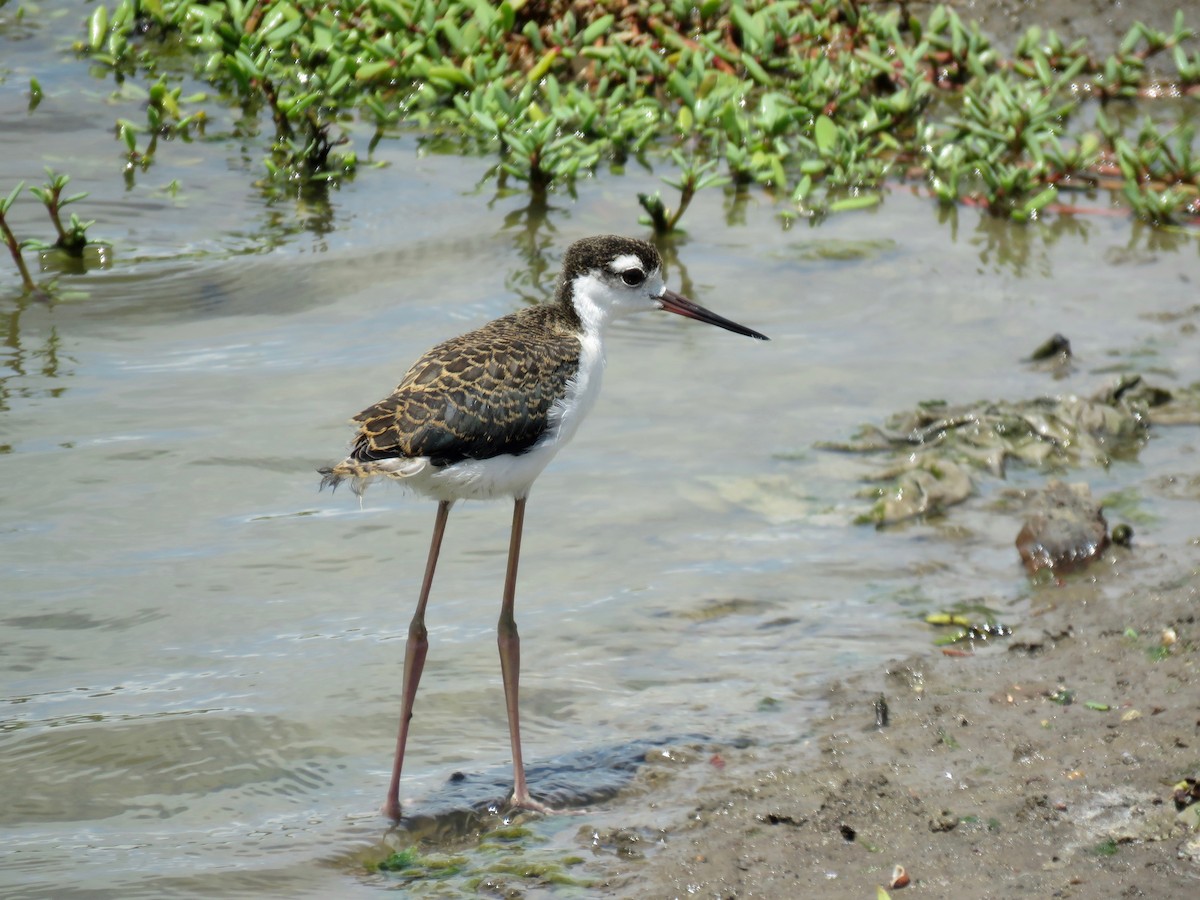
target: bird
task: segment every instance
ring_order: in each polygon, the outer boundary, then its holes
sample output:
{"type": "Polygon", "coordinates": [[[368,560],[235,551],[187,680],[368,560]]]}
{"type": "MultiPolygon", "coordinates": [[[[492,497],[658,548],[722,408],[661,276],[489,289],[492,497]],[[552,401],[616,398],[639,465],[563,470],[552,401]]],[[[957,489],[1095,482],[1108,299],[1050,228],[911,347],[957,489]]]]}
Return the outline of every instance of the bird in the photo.
{"type": "Polygon", "coordinates": [[[431,348],[412,365],[392,394],[352,418],[357,427],[348,457],[322,470],[320,488],[335,488],[346,479],[358,497],[373,480],[392,480],[437,503],[432,536],[416,606],[406,637],[401,691],[402,707],[392,772],[382,813],[395,821],[402,820],[399,786],[415,699],[428,652],[426,610],[450,508],[459,500],[513,499],[513,512],[497,636],[513,764],[511,808],[543,813],[557,812],[531,796],[524,771],[519,718],[520,641],[514,614],[516,582],[526,502],[532,485],[555,454],[572,438],[597,397],[605,365],[604,339],[610,322],[630,314],[662,310],[764,341],[766,336],[708,310],[666,287],[662,259],[652,243],[624,236],[605,235],[579,239],[567,248],[552,301],[525,307],[431,348]]]}

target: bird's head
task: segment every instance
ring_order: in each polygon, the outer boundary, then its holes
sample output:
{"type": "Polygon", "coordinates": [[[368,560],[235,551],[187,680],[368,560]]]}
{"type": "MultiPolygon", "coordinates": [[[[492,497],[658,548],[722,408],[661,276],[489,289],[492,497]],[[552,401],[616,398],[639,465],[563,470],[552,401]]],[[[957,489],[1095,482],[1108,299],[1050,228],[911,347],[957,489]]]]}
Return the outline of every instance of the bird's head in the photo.
{"type": "Polygon", "coordinates": [[[654,246],[644,241],[612,235],[581,239],[569,247],[565,256],[556,299],[572,307],[586,328],[599,330],[614,318],[638,312],[664,310],[762,340],[767,340],[766,336],[714,313],[665,287],[661,257],[654,246]]]}

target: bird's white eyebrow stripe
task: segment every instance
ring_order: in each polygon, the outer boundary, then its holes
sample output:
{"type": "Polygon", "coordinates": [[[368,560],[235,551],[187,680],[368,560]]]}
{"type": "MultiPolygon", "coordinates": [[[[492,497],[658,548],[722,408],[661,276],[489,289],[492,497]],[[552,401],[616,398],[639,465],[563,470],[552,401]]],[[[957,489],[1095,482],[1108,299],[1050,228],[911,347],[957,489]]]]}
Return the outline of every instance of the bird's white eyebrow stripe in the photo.
{"type": "Polygon", "coordinates": [[[623,254],[614,258],[610,264],[610,269],[615,273],[619,273],[627,270],[633,268],[640,270],[644,270],[644,264],[640,257],[635,254],[623,254]]]}

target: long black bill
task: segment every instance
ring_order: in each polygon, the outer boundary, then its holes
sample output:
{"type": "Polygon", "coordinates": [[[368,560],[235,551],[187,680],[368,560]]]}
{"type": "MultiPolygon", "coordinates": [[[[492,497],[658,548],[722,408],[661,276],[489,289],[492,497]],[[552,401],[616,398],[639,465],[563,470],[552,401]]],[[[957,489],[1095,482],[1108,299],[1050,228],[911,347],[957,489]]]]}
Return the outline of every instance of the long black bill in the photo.
{"type": "Polygon", "coordinates": [[[668,289],[664,289],[663,293],[657,298],[661,309],[673,313],[713,325],[740,334],[761,340],[770,340],[767,336],[739,324],[714,313],[683,296],[668,289]]]}

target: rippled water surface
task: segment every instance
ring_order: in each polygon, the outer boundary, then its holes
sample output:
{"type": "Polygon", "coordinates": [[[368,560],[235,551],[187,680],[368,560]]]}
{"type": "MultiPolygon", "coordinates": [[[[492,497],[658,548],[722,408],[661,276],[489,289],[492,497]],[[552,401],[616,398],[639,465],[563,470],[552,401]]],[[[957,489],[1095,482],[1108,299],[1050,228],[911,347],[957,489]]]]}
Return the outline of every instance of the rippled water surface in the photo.
{"type": "MultiPolygon", "coordinates": [[[[93,194],[81,212],[113,246],[113,268],[64,280],[76,294],[52,304],[17,297],[12,271],[0,270],[0,468],[0,892],[19,897],[351,895],[397,884],[367,865],[405,842],[376,815],[391,763],[405,632],[423,566],[434,506],[391,488],[319,495],[315,470],[344,453],[351,415],[388,392],[414,357],[432,343],[545,295],[567,242],[597,232],[639,233],[635,193],[660,186],[651,175],[601,176],[555,198],[547,221],[524,213],[525,195],[494,196],[480,161],[419,154],[413,139],[384,141],[371,168],[333,193],[328,214],[292,200],[266,203],[252,187],[258,150],[234,159],[221,141],[172,148],[127,191],[115,142],[96,138],[96,112],[73,93],[88,77],[10,40],[9,83],[1,96],[0,189],[56,164],[93,194]],[[36,117],[12,88],[34,72],[48,92],[36,117]],[[92,162],[71,169],[63,147],[87,145],[92,162]]],[[[1195,237],[1159,234],[1103,214],[1023,229],[961,209],[942,219],[927,198],[897,189],[879,209],[783,230],[768,199],[703,193],[686,215],[687,233],[670,254],[670,285],[772,337],[766,345],[670,316],[647,316],[613,328],[604,394],[576,439],[540,479],[529,502],[517,610],[524,640],[523,713],[534,791],[570,784],[597,801],[587,816],[538,820],[519,852],[558,859],[589,845],[584,833],[629,820],[668,822],[689,804],[678,785],[628,787],[632,762],[661,746],[803,741],[828,679],[929,645],[918,612],[974,596],[1011,608],[1027,588],[1012,545],[1018,522],[986,511],[987,494],[948,520],[882,532],[852,525],[863,462],[811,449],[926,398],[964,401],[1099,389],[1122,370],[1143,371],[1169,387],[1197,379],[1195,317],[1168,321],[1155,314],[1194,310],[1200,268],[1195,237]],[[1074,375],[1059,383],[1019,361],[1054,331],[1067,333],[1081,358],[1074,375]]],[[[452,514],[429,615],[431,652],[417,707],[403,794],[415,816],[439,814],[503,795],[509,755],[494,637],[511,510],[504,504],[460,504],[452,514]]],[[[1081,472],[1096,493],[1142,490],[1140,539],[1163,548],[1195,534],[1194,506],[1151,488],[1197,450],[1194,428],[1159,431],[1137,461],[1081,472]]],[[[433,894],[465,890],[504,853],[445,838],[468,873],[424,888],[433,894]]],[[[620,865],[610,849],[576,867],[581,877],[620,865]]],[[[25,230],[45,227],[32,201],[15,220],[25,230]]],[[[1011,483],[1036,483],[1042,476],[1016,471],[1011,483]]]]}

